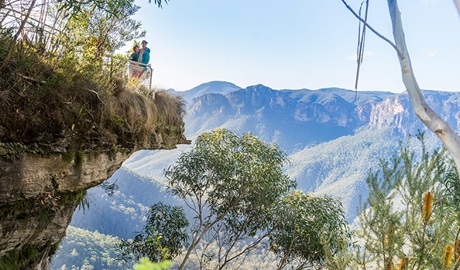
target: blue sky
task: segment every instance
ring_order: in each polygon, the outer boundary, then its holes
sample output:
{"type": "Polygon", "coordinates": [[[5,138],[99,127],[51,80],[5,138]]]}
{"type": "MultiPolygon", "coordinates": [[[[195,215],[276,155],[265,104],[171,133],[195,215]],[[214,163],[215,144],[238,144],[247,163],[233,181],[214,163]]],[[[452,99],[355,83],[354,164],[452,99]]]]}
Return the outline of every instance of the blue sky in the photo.
{"type": "MultiPolygon", "coordinates": [[[[231,82],[241,87],[260,84],[276,89],[288,89],[338,87],[354,90],[358,22],[339,0],[287,0],[283,1],[263,0],[171,0],[162,10],[144,0],[139,0],[135,3],[143,8],[134,17],[142,22],[151,51],[151,63],[154,69],[153,84],[160,88],[172,88],[178,90],[187,90],[207,81],[219,80],[231,82]]],[[[460,17],[452,0],[403,0],[399,3],[408,47],[416,77],[422,89],[460,91],[460,17]]],[[[399,92],[404,90],[396,54],[389,45],[368,31],[367,36],[364,62],[361,68],[358,90],[377,90],[399,92]]],[[[381,33],[392,40],[390,20],[386,1],[370,1],[368,22],[381,33]]],[[[357,11],[361,1],[348,0],[349,4],[357,11]]],[[[123,49],[129,50],[131,43],[123,49]]]]}

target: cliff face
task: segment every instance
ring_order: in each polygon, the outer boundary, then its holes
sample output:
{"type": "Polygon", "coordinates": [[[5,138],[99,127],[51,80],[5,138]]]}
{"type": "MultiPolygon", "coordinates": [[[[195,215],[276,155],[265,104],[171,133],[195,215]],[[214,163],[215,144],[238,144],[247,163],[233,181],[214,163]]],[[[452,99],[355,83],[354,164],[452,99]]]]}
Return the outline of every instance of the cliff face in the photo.
{"type": "Polygon", "coordinates": [[[41,200],[48,199],[44,197],[33,200],[28,200],[13,204],[0,207],[0,212],[2,217],[0,220],[0,231],[1,235],[0,244],[0,266],[4,269],[49,269],[49,258],[55,251],[60,240],[65,236],[65,232],[76,208],[77,202],[58,203],[55,208],[51,209],[46,204],[52,201],[41,203],[41,200]]]}
{"type": "Polygon", "coordinates": [[[0,212],[2,217],[0,221],[0,262],[12,269],[49,269],[49,256],[54,253],[58,243],[64,235],[76,207],[82,200],[86,189],[99,184],[111,176],[114,172],[129,155],[129,153],[117,153],[111,156],[101,154],[97,156],[89,155],[83,155],[77,165],[75,160],[69,161],[63,160],[62,155],[56,154],[45,157],[30,155],[25,155],[20,159],[13,162],[0,160],[0,212]]]}
{"type": "Polygon", "coordinates": [[[53,129],[46,128],[36,132],[14,133],[13,124],[9,124],[12,118],[0,118],[0,269],[49,269],[49,260],[63,236],[75,209],[83,200],[86,189],[101,183],[110,177],[133,152],[143,149],[172,149],[178,144],[190,143],[185,138],[182,117],[181,101],[164,93],[160,93],[154,97],[146,98],[133,92],[124,92],[107,101],[103,104],[116,103],[106,110],[112,110],[109,115],[110,119],[101,120],[93,115],[87,118],[82,117],[80,127],[75,127],[72,122],[54,123],[53,129]],[[35,134],[19,140],[25,134],[35,134]]]}
{"type": "MultiPolygon", "coordinates": [[[[188,132],[195,130],[195,125],[205,122],[212,117],[218,119],[222,123],[236,121],[233,119],[250,119],[255,118],[282,119],[276,129],[282,130],[285,125],[293,124],[314,126],[319,133],[318,127],[339,127],[349,131],[366,126],[380,128],[390,125],[394,126],[405,134],[423,126],[418,118],[413,112],[409,98],[406,93],[399,94],[384,92],[355,92],[348,90],[332,88],[316,90],[274,90],[262,85],[258,85],[224,94],[218,93],[208,93],[188,101],[190,105],[187,117],[189,121],[188,132]]],[[[460,127],[460,94],[452,92],[423,91],[426,101],[437,113],[457,129],[460,127]]],[[[211,129],[211,127],[204,128],[200,126],[201,130],[211,129]]]]}
{"type": "Polygon", "coordinates": [[[64,161],[61,154],[54,154],[47,157],[34,156],[29,154],[14,162],[4,161],[0,160],[0,202],[3,204],[10,204],[27,199],[32,199],[47,192],[63,193],[74,192],[87,189],[102,182],[111,176],[116,169],[118,169],[122,162],[129,157],[128,153],[118,153],[110,157],[106,154],[102,154],[95,156],[93,154],[82,156],[81,164],[76,164],[75,160],[70,161],[64,161]]]}
{"type": "MultiPolygon", "coordinates": [[[[257,85],[225,94],[217,93],[208,93],[188,101],[190,105],[187,117],[192,118],[203,116],[214,116],[218,114],[225,114],[230,118],[236,118],[244,116],[266,117],[270,118],[274,117],[283,118],[284,122],[295,122],[299,124],[315,124],[347,128],[351,130],[369,124],[372,120],[373,115],[379,108],[383,108],[387,105],[393,106],[391,98],[397,95],[383,92],[361,92],[356,94],[352,91],[340,89],[300,90],[274,90],[262,85],[257,85]]],[[[393,108],[388,108],[390,114],[393,114],[393,108]]]]}
{"type": "MultiPolygon", "coordinates": [[[[1,269],[49,269],[49,263],[50,257],[55,251],[59,242],[65,235],[66,228],[70,223],[73,212],[84,196],[86,189],[101,183],[111,176],[129,156],[132,152],[119,152],[111,155],[103,154],[83,154],[78,162],[74,160],[70,161],[64,160],[62,154],[54,154],[44,157],[27,154],[15,162],[0,160],[0,263],[1,269]]],[[[184,141],[169,137],[169,139],[179,144],[184,141]]]]}
{"type": "MultiPolygon", "coordinates": [[[[373,105],[372,108],[368,113],[369,117],[369,126],[379,128],[391,125],[396,126],[396,128],[404,134],[408,134],[424,127],[422,123],[415,114],[412,109],[411,103],[407,94],[402,94],[393,96],[373,105]]],[[[460,126],[460,115],[459,111],[460,107],[460,94],[452,92],[424,91],[423,93],[427,102],[434,111],[451,125],[454,130],[459,130],[460,126]]]]}
{"type": "MultiPolygon", "coordinates": [[[[297,90],[274,90],[262,85],[257,85],[242,89],[238,89],[228,93],[223,91],[207,92],[200,96],[194,96],[185,101],[189,104],[185,120],[187,135],[192,136],[219,126],[229,128],[236,132],[241,133],[250,131],[263,140],[277,144],[289,154],[305,147],[341,137],[354,134],[357,129],[362,128],[380,129],[390,126],[402,134],[414,134],[419,130],[425,130],[424,126],[414,113],[407,93],[400,94],[376,91],[356,91],[334,88],[328,88],[316,90],[301,89],[297,90]]],[[[423,93],[428,104],[455,129],[460,129],[460,94],[455,92],[445,92],[424,90],[423,93]]],[[[204,90],[212,89],[213,82],[202,86],[204,90]]],[[[193,89],[193,93],[203,91],[198,87],[193,89]]],[[[187,92],[181,95],[188,97],[192,95],[187,92]]]]}

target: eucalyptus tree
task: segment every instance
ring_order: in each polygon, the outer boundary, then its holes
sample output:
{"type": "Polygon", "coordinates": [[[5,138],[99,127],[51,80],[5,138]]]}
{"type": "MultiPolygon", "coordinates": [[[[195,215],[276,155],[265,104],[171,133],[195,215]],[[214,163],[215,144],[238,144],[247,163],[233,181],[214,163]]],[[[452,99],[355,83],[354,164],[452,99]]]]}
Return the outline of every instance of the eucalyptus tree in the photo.
{"type": "Polygon", "coordinates": [[[273,251],[281,257],[278,263],[278,269],[283,269],[290,264],[292,269],[304,269],[308,267],[324,265],[327,255],[331,256],[341,250],[342,242],[349,243],[350,240],[347,223],[341,203],[332,197],[326,196],[316,196],[312,194],[306,194],[300,190],[295,190],[285,197],[277,204],[277,209],[274,213],[274,229],[270,236],[270,246],[273,251]]]}
{"type": "MultiPolygon", "coordinates": [[[[422,122],[441,139],[447,150],[452,157],[458,170],[460,170],[460,140],[457,134],[447,122],[434,112],[424,99],[423,94],[416,80],[406,44],[401,15],[398,7],[397,0],[387,0],[388,4],[393,31],[394,43],[379,33],[367,23],[366,18],[362,18],[347,4],[345,0],[341,0],[345,5],[360,21],[364,23],[364,27],[366,27],[390,44],[395,50],[400,63],[402,78],[405,86],[408,93],[415,113],[422,122]]],[[[454,1],[460,13],[460,4],[458,0],[454,1]]]]}
{"type": "Polygon", "coordinates": [[[160,202],[150,207],[147,217],[147,221],[142,232],[138,233],[133,239],[127,241],[122,239],[118,246],[120,250],[120,258],[126,261],[131,260],[137,261],[141,258],[145,257],[154,262],[158,262],[171,259],[179,255],[188,238],[186,229],[189,224],[182,207],[167,205],[160,202]]]}
{"type": "Polygon", "coordinates": [[[272,231],[272,216],[278,202],[295,184],[282,170],[286,158],[285,153],[276,146],[271,144],[266,144],[250,133],[246,133],[240,137],[236,134],[224,129],[219,129],[202,134],[198,137],[192,150],[181,155],[175,165],[170,167],[165,171],[165,175],[169,182],[169,190],[181,199],[194,214],[191,235],[191,239],[185,255],[180,265],[180,269],[184,269],[190,256],[197,246],[206,239],[217,242],[219,246],[217,253],[208,254],[206,250],[207,245],[203,244],[200,260],[204,260],[209,256],[217,256],[217,269],[224,269],[231,263],[259,245],[272,231]],[[236,250],[239,243],[245,244],[243,250],[236,250]]]}
{"type": "MultiPolygon", "coordinates": [[[[165,176],[169,183],[169,191],[181,199],[192,214],[193,221],[191,225],[190,241],[185,245],[186,253],[183,257],[176,257],[180,262],[179,270],[189,267],[223,269],[240,267],[253,250],[259,255],[274,252],[273,260],[278,260],[278,268],[282,269],[289,265],[299,269],[323,265],[327,259],[332,257],[343,249],[343,245],[348,245],[350,238],[347,224],[341,203],[329,196],[315,196],[296,190],[290,192],[296,185],[282,170],[287,155],[275,145],[264,143],[250,133],[240,136],[224,128],[201,134],[197,139],[195,145],[190,151],[182,154],[174,165],[165,170],[165,176]]],[[[153,249],[158,257],[159,244],[140,235],[131,244],[123,242],[125,256],[135,253],[137,247],[153,249]]],[[[162,233],[168,227],[177,227],[175,221],[157,222],[162,218],[156,215],[155,231],[162,233]]],[[[171,246],[171,243],[164,242],[163,246],[171,246]]],[[[170,237],[160,238],[167,241],[170,237]]],[[[174,250],[180,250],[176,244],[174,250]]],[[[150,222],[155,220],[152,215],[150,222]]],[[[146,229],[152,225],[146,225],[146,229]]]]}

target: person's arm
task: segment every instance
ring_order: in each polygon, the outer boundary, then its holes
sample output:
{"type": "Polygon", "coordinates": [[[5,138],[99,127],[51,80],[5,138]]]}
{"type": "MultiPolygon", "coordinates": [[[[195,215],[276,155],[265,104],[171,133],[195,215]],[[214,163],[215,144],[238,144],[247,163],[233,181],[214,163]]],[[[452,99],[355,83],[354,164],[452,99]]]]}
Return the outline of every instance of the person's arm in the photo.
{"type": "Polygon", "coordinates": [[[150,59],[150,53],[146,51],[145,51],[142,58],[142,63],[144,64],[148,64],[150,59]]]}
{"type": "Polygon", "coordinates": [[[150,50],[149,48],[145,48],[142,58],[142,63],[144,64],[148,64],[150,59],[150,50]]]}

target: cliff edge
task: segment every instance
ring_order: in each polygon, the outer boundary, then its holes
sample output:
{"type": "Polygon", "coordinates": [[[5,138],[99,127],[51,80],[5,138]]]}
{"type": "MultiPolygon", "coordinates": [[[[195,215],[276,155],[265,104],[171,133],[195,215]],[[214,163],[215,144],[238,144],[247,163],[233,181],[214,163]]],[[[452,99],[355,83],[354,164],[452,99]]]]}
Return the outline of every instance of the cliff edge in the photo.
{"type": "Polygon", "coordinates": [[[70,221],[75,208],[82,202],[86,189],[101,183],[111,176],[132,153],[141,149],[172,149],[178,144],[189,143],[184,136],[184,104],[180,98],[169,95],[164,91],[128,88],[123,80],[105,78],[98,82],[76,71],[70,76],[37,61],[32,66],[14,62],[1,72],[0,80],[0,163],[0,269],[49,269],[49,256],[54,253],[70,221]]]}

